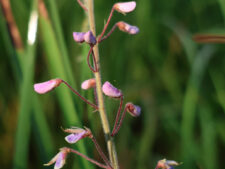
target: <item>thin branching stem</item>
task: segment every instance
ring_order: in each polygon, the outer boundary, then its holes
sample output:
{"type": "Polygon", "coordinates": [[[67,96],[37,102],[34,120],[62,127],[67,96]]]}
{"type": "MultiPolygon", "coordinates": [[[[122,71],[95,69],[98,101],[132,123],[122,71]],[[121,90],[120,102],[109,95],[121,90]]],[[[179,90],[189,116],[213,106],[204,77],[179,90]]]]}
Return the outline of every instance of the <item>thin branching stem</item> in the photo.
{"type": "Polygon", "coordinates": [[[85,11],[87,12],[88,10],[85,6],[81,1],[82,0],[77,0],[78,3],[84,10],[85,11]]]}
{"type": "Polygon", "coordinates": [[[93,73],[97,71],[91,66],[90,61],[90,56],[93,52],[93,47],[92,45],[88,53],[87,60],[88,65],[90,69],[93,73]]]}
{"type": "Polygon", "coordinates": [[[110,166],[111,169],[113,169],[108,159],[102,150],[94,136],[92,135],[91,139],[93,142],[99,154],[105,163],[109,166],[110,166]]]}
{"type": "Polygon", "coordinates": [[[98,106],[97,106],[89,101],[87,99],[80,95],[80,93],[79,93],[69,85],[66,81],[63,80],[61,81],[69,87],[69,89],[71,89],[73,93],[74,93],[78,96],[84,101],[91,106],[96,109],[98,109],[98,106]]]}
{"type": "Polygon", "coordinates": [[[109,16],[107,21],[103,29],[101,34],[100,35],[98,39],[98,44],[100,42],[109,24],[113,15],[114,9],[113,7],[112,9],[109,16]]]}
{"type": "Polygon", "coordinates": [[[123,103],[124,96],[122,95],[120,98],[120,103],[117,113],[114,125],[111,136],[113,136],[115,131],[116,130],[119,119],[120,116],[123,103]]]}
{"type": "Polygon", "coordinates": [[[108,34],[103,37],[101,38],[103,39],[100,39],[99,43],[103,41],[109,37],[114,31],[117,27],[117,22],[112,28],[108,33],[106,33],[108,34]]]}
{"type": "Polygon", "coordinates": [[[100,163],[97,161],[91,158],[90,158],[87,156],[81,153],[80,152],[70,148],[66,149],[69,151],[67,152],[71,152],[84,158],[90,162],[102,168],[110,169],[110,167],[101,163],[100,163]]]}
{"type": "Polygon", "coordinates": [[[112,133],[111,136],[115,136],[118,132],[121,127],[123,121],[125,117],[127,109],[127,107],[125,107],[123,113],[122,113],[120,121],[115,131],[115,132],[112,133]]]}

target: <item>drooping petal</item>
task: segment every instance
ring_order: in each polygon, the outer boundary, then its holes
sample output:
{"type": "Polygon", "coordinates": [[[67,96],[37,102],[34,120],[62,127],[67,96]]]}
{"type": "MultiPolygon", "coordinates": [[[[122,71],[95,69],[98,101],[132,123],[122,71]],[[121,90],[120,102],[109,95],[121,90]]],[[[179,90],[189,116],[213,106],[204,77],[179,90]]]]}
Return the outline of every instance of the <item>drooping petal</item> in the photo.
{"type": "Polygon", "coordinates": [[[120,30],[129,34],[137,34],[139,32],[139,28],[136,26],[129,25],[128,23],[121,21],[117,23],[117,25],[120,30]]]}
{"type": "Polygon", "coordinates": [[[65,163],[66,155],[68,153],[66,153],[62,151],[63,152],[60,152],[54,166],[54,169],[59,169],[63,167],[65,163]]]}
{"type": "Polygon", "coordinates": [[[93,45],[97,44],[95,43],[97,42],[95,37],[91,31],[89,31],[85,33],[84,37],[84,41],[89,44],[93,45]]]}
{"type": "Polygon", "coordinates": [[[128,2],[121,2],[114,4],[113,8],[117,11],[121,13],[128,13],[133,11],[134,10],[136,6],[136,2],[135,1],[132,1],[128,2]]]}
{"type": "Polygon", "coordinates": [[[118,89],[113,86],[112,84],[107,81],[103,84],[102,89],[103,93],[108,96],[110,97],[117,98],[121,97],[122,96],[122,92],[118,89]]]}
{"type": "Polygon", "coordinates": [[[141,113],[141,108],[139,106],[135,105],[132,103],[128,103],[126,104],[127,110],[127,112],[131,114],[132,116],[136,117],[140,115],[141,113]]]}
{"type": "Polygon", "coordinates": [[[86,131],[84,131],[80,133],[73,133],[65,137],[65,139],[68,143],[72,144],[75,143],[81,139],[85,136],[86,131]]]}
{"type": "Polygon", "coordinates": [[[37,93],[42,94],[46,93],[50,91],[59,86],[62,82],[62,80],[60,79],[53,79],[45,82],[34,84],[34,89],[37,93]]]}
{"type": "Polygon", "coordinates": [[[75,41],[79,43],[83,43],[84,41],[84,35],[87,33],[85,32],[73,32],[73,37],[75,41]]]}
{"type": "Polygon", "coordinates": [[[96,85],[96,81],[93,77],[92,79],[85,80],[81,85],[81,88],[85,90],[87,90],[91,88],[94,88],[96,85]]]}

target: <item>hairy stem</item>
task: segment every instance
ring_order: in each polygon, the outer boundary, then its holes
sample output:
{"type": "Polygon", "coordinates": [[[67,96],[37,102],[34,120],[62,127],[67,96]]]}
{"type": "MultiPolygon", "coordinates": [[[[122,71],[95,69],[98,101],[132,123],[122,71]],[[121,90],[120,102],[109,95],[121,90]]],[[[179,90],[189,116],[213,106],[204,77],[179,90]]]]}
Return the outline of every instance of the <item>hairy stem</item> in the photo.
{"type": "MultiPolygon", "coordinates": [[[[111,136],[110,135],[110,128],[107,115],[105,111],[104,105],[103,94],[101,88],[102,84],[101,79],[100,69],[99,56],[98,44],[96,44],[94,48],[94,55],[97,65],[99,71],[94,73],[96,81],[96,88],[98,100],[98,104],[100,116],[104,133],[107,144],[108,151],[110,159],[110,161],[112,164],[114,169],[119,169],[117,157],[117,155],[114,143],[111,136]]],[[[90,26],[90,28],[94,35],[96,36],[95,20],[94,13],[94,7],[93,0],[88,0],[88,14],[90,26]]]]}

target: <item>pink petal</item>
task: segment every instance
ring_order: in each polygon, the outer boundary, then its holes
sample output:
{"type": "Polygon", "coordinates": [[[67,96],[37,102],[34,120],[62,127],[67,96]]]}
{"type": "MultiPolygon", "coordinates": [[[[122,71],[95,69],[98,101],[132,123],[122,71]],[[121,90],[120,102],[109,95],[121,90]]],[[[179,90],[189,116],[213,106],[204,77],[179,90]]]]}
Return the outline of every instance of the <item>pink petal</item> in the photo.
{"type": "Polygon", "coordinates": [[[117,3],[114,5],[114,9],[121,13],[128,13],[134,10],[136,6],[136,2],[135,1],[131,1],[129,2],[123,2],[117,3]]]}
{"type": "Polygon", "coordinates": [[[117,98],[122,96],[122,92],[118,89],[116,88],[111,84],[107,81],[103,84],[102,89],[103,93],[108,96],[110,97],[117,98]]]}
{"type": "Polygon", "coordinates": [[[130,34],[137,34],[139,32],[139,28],[135,26],[130,25],[122,21],[121,21],[117,23],[118,28],[122,31],[130,34]]]}
{"type": "Polygon", "coordinates": [[[83,32],[73,32],[73,37],[76,42],[80,43],[84,42],[84,35],[87,33],[83,32]]]}
{"type": "Polygon", "coordinates": [[[94,88],[96,86],[96,82],[94,78],[86,80],[82,83],[81,88],[85,90],[92,88],[94,88]]]}
{"type": "Polygon", "coordinates": [[[34,89],[37,93],[42,94],[46,93],[52,90],[56,87],[60,85],[62,82],[62,80],[60,79],[53,79],[45,82],[34,84],[34,89]]]}
{"type": "Polygon", "coordinates": [[[81,139],[82,139],[86,132],[85,130],[84,132],[78,133],[74,133],[67,136],[65,138],[66,141],[71,144],[75,143],[81,139]]]}
{"type": "Polygon", "coordinates": [[[66,154],[68,153],[62,151],[62,152],[59,153],[56,161],[54,167],[54,169],[59,169],[63,167],[65,163],[66,154]]]}

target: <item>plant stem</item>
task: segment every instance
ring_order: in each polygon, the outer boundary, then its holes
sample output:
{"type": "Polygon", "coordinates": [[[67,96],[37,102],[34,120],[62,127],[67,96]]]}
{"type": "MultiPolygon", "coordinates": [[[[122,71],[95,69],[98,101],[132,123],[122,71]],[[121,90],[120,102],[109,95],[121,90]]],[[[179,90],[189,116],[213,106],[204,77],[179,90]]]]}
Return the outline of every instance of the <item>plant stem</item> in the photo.
{"type": "MultiPolygon", "coordinates": [[[[110,135],[110,128],[107,115],[105,111],[104,106],[103,94],[101,88],[102,84],[101,79],[100,68],[99,55],[98,44],[96,44],[94,48],[94,56],[96,60],[97,66],[99,71],[94,73],[96,81],[96,88],[98,100],[98,104],[100,116],[105,137],[107,144],[108,151],[111,163],[112,163],[114,169],[119,169],[117,157],[117,155],[114,143],[111,136],[110,135]]],[[[88,0],[88,13],[90,28],[93,34],[96,36],[95,20],[94,13],[94,7],[93,0],[88,0]]]]}
{"type": "Polygon", "coordinates": [[[84,158],[90,162],[102,168],[104,168],[108,169],[110,167],[108,166],[107,166],[98,162],[97,161],[92,159],[81,153],[80,152],[70,148],[67,148],[68,151],[78,155],[84,158]]]}
{"type": "Polygon", "coordinates": [[[80,95],[80,93],[79,93],[70,86],[66,81],[62,80],[63,83],[67,85],[67,88],[68,86],[71,91],[72,89],[72,92],[76,94],[78,96],[85,102],[97,110],[98,108],[99,107],[94,104],[88,101],[87,99],[80,95]]]}
{"type": "Polygon", "coordinates": [[[127,108],[128,107],[125,107],[123,113],[122,113],[120,121],[115,131],[112,132],[111,136],[115,136],[118,132],[121,126],[126,114],[127,108]]]}

